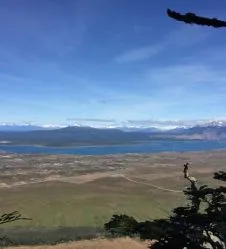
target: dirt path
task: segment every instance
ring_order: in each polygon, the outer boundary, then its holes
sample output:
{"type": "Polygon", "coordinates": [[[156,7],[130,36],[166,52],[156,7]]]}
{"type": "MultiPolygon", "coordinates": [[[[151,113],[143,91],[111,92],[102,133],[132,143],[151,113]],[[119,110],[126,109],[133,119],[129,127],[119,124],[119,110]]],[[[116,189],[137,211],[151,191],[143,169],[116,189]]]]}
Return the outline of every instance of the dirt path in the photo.
{"type": "Polygon", "coordinates": [[[144,185],[150,186],[156,189],[170,192],[179,193],[183,193],[183,191],[175,190],[170,189],[158,186],[154,184],[147,183],[134,180],[130,178],[129,178],[126,176],[122,174],[121,173],[121,177],[131,182],[144,185]]]}

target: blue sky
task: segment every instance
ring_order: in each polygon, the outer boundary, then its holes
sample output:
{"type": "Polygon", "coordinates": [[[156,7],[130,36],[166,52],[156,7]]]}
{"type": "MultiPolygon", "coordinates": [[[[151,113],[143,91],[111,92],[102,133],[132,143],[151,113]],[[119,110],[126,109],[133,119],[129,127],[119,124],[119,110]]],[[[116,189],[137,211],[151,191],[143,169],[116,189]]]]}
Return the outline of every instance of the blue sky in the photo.
{"type": "Polygon", "coordinates": [[[160,0],[66,0],[1,0],[0,6],[0,121],[15,122],[63,123],[70,119],[159,120],[222,118],[226,117],[225,105],[226,93],[226,29],[215,29],[207,27],[192,26],[169,19],[166,15],[166,9],[171,8],[185,13],[194,11],[198,14],[226,19],[226,1],[220,1],[174,0],[170,1],[160,0]]]}

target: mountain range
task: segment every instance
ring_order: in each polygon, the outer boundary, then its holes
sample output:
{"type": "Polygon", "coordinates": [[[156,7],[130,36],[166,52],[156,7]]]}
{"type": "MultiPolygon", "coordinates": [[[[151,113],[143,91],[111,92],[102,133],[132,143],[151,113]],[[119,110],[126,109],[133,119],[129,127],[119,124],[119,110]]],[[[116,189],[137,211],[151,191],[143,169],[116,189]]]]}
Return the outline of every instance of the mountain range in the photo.
{"type": "Polygon", "coordinates": [[[19,123],[0,122],[0,131],[23,131],[46,130],[51,130],[56,129],[65,128],[69,126],[82,127],[88,127],[102,129],[108,128],[111,129],[119,129],[125,131],[148,131],[152,132],[163,131],[168,131],[170,130],[197,127],[205,127],[226,126],[226,120],[203,120],[173,121],[175,120],[169,121],[141,120],[137,120],[117,121],[111,120],[89,119],[81,119],[83,120],[78,120],[65,124],[58,125],[56,124],[33,124],[29,122],[27,123],[23,123],[17,124],[19,123]]]}
{"type": "Polygon", "coordinates": [[[98,128],[78,126],[72,126],[60,128],[52,127],[44,127],[34,126],[18,127],[18,129],[14,129],[11,127],[7,126],[5,130],[0,131],[0,144],[21,145],[30,145],[53,146],[80,146],[103,145],[124,144],[128,144],[150,142],[154,140],[218,140],[222,140],[226,139],[226,126],[222,123],[212,123],[212,124],[199,126],[201,125],[185,128],[187,127],[180,127],[168,130],[161,130],[155,127],[139,128],[135,127],[111,128],[98,128]]]}
{"type": "Polygon", "coordinates": [[[65,128],[50,130],[23,131],[0,131],[0,141],[2,144],[19,145],[31,145],[54,146],[78,146],[101,145],[127,144],[149,141],[150,134],[145,132],[127,132],[117,129],[100,129],[88,127],[67,127],[65,128]]]}

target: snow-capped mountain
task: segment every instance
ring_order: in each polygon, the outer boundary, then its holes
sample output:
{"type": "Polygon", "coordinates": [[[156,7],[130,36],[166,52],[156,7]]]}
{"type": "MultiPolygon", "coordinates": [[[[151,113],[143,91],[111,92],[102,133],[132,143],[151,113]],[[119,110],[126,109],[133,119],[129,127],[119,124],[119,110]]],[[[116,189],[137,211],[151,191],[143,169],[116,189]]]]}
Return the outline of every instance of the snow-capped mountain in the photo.
{"type": "Polygon", "coordinates": [[[208,127],[209,126],[214,127],[215,126],[222,127],[226,126],[226,120],[212,120],[214,121],[209,121],[199,125],[199,126],[208,127]]]}
{"type": "Polygon", "coordinates": [[[204,127],[213,126],[226,126],[226,119],[224,120],[191,120],[185,121],[177,120],[165,121],[143,120],[129,120],[125,121],[103,120],[80,120],[73,122],[71,122],[70,126],[86,127],[99,128],[113,128],[120,129],[125,131],[140,130],[144,130],[157,131],[161,130],[164,131],[176,129],[187,129],[198,126],[204,127]]]}
{"type": "Polygon", "coordinates": [[[65,124],[42,124],[20,123],[21,124],[4,122],[0,123],[0,131],[22,131],[45,130],[50,130],[64,128],[68,126],[85,127],[97,128],[104,129],[119,129],[125,131],[135,131],[156,132],[161,131],[180,130],[184,130],[195,127],[226,127],[226,120],[194,120],[182,121],[178,120],[174,121],[166,121],[140,120],[134,120],[120,121],[110,120],[88,119],[78,120],[74,120],[65,124]]]}
{"type": "Polygon", "coordinates": [[[194,140],[226,140],[226,128],[225,121],[215,121],[200,122],[192,124],[179,121],[175,122],[171,121],[167,122],[166,121],[162,122],[158,121],[153,122],[142,121],[144,122],[132,121],[128,121],[121,123],[120,122],[116,123],[106,122],[107,125],[102,121],[101,125],[84,123],[72,123],[69,125],[27,125],[5,124],[0,127],[0,143],[9,143],[12,145],[41,145],[56,146],[95,145],[118,144],[144,142],[154,140],[171,139],[194,140]],[[97,127],[91,127],[95,125],[97,127]]]}

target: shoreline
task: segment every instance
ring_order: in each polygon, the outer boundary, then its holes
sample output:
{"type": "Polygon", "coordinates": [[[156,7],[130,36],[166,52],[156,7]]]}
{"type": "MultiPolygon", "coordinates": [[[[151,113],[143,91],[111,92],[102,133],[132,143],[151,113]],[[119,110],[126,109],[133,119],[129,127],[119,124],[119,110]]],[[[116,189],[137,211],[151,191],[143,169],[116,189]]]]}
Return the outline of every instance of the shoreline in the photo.
{"type": "Polygon", "coordinates": [[[99,154],[76,154],[68,153],[70,154],[64,153],[19,153],[3,151],[0,150],[0,157],[3,156],[15,155],[26,156],[62,156],[85,157],[113,157],[132,156],[148,156],[161,155],[159,154],[166,155],[180,155],[199,154],[219,153],[226,153],[226,148],[224,149],[218,149],[204,150],[184,151],[163,151],[155,152],[157,151],[146,153],[148,152],[141,153],[137,152],[123,153],[119,153],[99,154]]]}
{"type": "Polygon", "coordinates": [[[157,140],[145,141],[139,141],[131,143],[110,144],[89,145],[73,145],[55,146],[44,145],[34,144],[18,144],[0,143],[0,148],[3,146],[8,147],[12,146],[19,147],[32,147],[43,148],[62,149],[70,149],[85,148],[108,147],[127,146],[135,146],[139,145],[152,144],[152,142],[163,142],[161,141],[170,142],[213,142],[226,142],[226,140],[208,140],[192,139],[187,139],[165,140],[161,140],[155,139],[157,140]]]}

